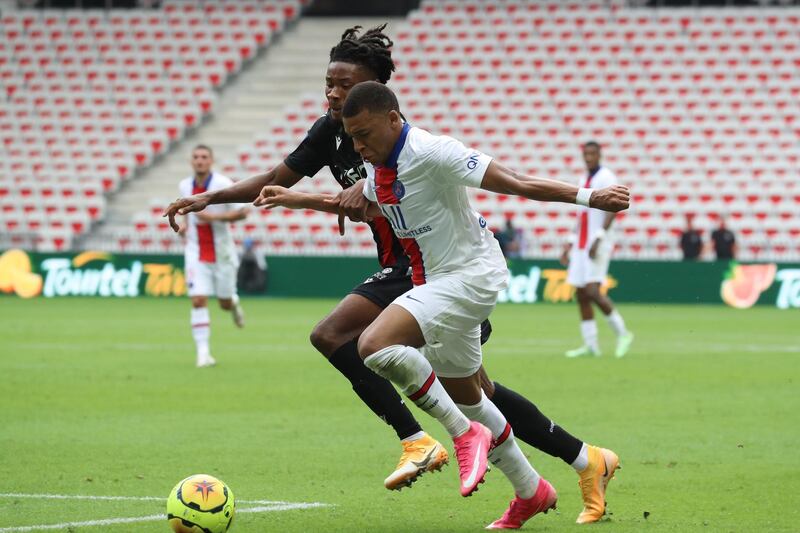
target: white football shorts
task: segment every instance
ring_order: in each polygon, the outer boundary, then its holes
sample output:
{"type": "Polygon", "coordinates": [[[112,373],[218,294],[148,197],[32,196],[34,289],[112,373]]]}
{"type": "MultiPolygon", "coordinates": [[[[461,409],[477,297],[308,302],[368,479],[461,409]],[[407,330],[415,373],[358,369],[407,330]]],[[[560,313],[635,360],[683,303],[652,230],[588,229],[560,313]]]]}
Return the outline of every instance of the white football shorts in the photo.
{"type": "Polygon", "coordinates": [[[413,315],[420,327],[426,342],[421,352],[428,359],[437,375],[448,378],[459,378],[471,376],[478,371],[482,363],[480,335],[482,322],[488,318],[496,304],[498,292],[466,284],[455,276],[442,276],[415,287],[392,301],[413,315]]]}
{"type": "Polygon", "coordinates": [[[589,247],[582,250],[573,245],[570,255],[567,276],[567,282],[574,287],[581,288],[591,283],[598,283],[603,284],[606,279],[609,267],[613,243],[605,240],[600,243],[594,260],[589,257],[589,247]]]}
{"type": "Polygon", "coordinates": [[[187,261],[185,267],[187,290],[189,296],[215,296],[220,299],[230,299],[236,294],[237,272],[237,267],[234,263],[216,262],[187,261]]]}

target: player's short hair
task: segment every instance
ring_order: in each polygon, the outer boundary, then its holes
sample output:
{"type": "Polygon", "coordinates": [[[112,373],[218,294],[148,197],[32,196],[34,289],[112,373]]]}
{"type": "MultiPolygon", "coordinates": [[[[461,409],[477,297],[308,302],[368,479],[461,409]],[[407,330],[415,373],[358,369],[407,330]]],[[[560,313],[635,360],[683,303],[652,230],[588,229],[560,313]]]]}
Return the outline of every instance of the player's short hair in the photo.
{"type": "Polygon", "coordinates": [[[372,113],[387,113],[393,110],[399,112],[399,103],[393,91],[383,84],[373,81],[366,81],[355,85],[349,92],[342,109],[342,116],[346,118],[352,117],[366,110],[372,113]]]}
{"type": "Polygon", "coordinates": [[[585,142],[583,146],[584,149],[589,147],[593,147],[597,149],[599,152],[601,149],[601,145],[597,142],[593,140],[588,140],[590,141],[585,142]]]}
{"type": "Polygon", "coordinates": [[[198,150],[206,150],[213,159],[213,151],[208,145],[202,144],[196,144],[192,150],[192,154],[193,153],[198,150]]]}
{"type": "Polygon", "coordinates": [[[349,28],[344,32],[339,43],[330,50],[330,62],[339,61],[364,66],[373,72],[381,83],[386,84],[395,70],[395,65],[391,55],[391,48],[394,43],[383,32],[387,24],[382,25],[372,28],[359,35],[360,26],[349,28]]]}

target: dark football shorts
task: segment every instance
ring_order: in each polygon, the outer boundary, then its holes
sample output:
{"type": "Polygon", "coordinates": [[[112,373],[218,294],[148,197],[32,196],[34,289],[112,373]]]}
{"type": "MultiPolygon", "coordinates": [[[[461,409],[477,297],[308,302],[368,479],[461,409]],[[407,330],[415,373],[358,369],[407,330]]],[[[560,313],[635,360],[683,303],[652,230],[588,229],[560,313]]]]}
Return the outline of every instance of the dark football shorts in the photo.
{"type": "MultiPolygon", "coordinates": [[[[385,268],[368,277],[363,283],[356,287],[350,292],[364,297],[384,309],[397,298],[413,288],[410,268],[385,268]]],[[[492,328],[488,319],[481,324],[481,344],[486,344],[491,334],[492,328]]]]}

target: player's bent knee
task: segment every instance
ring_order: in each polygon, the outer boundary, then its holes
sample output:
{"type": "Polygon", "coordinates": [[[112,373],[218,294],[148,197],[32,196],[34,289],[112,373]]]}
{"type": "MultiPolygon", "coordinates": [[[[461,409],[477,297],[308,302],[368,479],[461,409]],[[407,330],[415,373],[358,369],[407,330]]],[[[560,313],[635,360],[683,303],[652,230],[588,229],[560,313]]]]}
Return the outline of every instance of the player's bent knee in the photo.
{"type": "Polygon", "coordinates": [[[228,311],[232,309],[233,305],[231,299],[219,299],[219,304],[221,309],[228,311]]]}
{"type": "Polygon", "coordinates": [[[378,334],[375,334],[369,329],[360,336],[358,343],[358,352],[362,359],[365,359],[369,356],[387,347],[387,343],[383,342],[383,341],[378,334]]]}
{"type": "Polygon", "coordinates": [[[315,326],[310,335],[309,339],[312,345],[323,355],[328,358],[340,347],[346,343],[350,339],[345,339],[342,335],[329,326],[324,320],[315,326]]]}
{"type": "Polygon", "coordinates": [[[207,306],[207,297],[203,296],[195,296],[191,298],[192,306],[195,308],[202,308],[207,306]]]}

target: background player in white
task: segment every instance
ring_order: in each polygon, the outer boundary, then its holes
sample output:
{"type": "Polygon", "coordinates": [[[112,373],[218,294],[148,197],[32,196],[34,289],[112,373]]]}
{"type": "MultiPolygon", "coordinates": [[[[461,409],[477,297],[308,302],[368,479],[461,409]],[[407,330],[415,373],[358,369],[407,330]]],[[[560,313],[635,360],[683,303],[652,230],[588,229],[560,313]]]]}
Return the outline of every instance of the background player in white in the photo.
{"type": "MultiPolygon", "coordinates": [[[[593,302],[604,313],[610,326],[617,336],[616,357],[622,357],[627,353],[633,340],[633,334],[627,330],[623,318],[615,308],[610,298],[599,290],[606,278],[614,243],[611,227],[617,213],[581,206],[578,210],[576,230],[565,247],[561,258],[562,264],[568,265],[568,282],[576,288],[576,293],[581,319],[581,332],[584,342],[583,346],[566,352],[566,357],[578,357],[588,355],[599,356],[598,329],[594,319],[593,302]]],[[[587,168],[588,174],[583,187],[601,188],[617,185],[617,177],[606,167],[601,165],[601,147],[596,141],[588,141],[583,148],[583,157],[587,168]]]]}
{"type": "MultiPolygon", "coordinates": [[[[541,200],[584,203],[619,210],[627,207],[628,193],[622,186],[596,192],[549,180],[523,179],[482,153],[468,149],[453,138],[435,136],[403,123],[395,95],[381,83],[367,82],[356,85],[348,95],[342,113],[346,130],[365,162],[368,176],[363,194],[373,202],[369,214],[387,218],[411,260],[415,287],[388,306],[360,337],[358,349],[367,366],[397,384],[413,402],[440,421],[454,440],[460,472],[462,496],[470,496],[484,476],[489,449],[492,461],[510,480],[517,495],[504,515],[488,527],[495,529],[517,528],[534,515],[554,507],[557,498],[554,489],[534,471],[518,447],[505,417],[482,392],[478,371],[481,367],[480,324],[493,310],[498,293],[506,284],[508,273],[503,255],[482,217],[471,209],[466,193],[466,185],[541,200]]],[[[255,205],[279,205],[285,188],[265,187],[255,205]]],[[[618,464],[613,452],[603,487],[618,464]]]]}
{"type": "MultiPolygon", "coordinates": [[[[192,301],[191,320],[192,333],[196,346],[197,367],[213,366],[216,362],[210,352],[210,314],[207,306],[208,296],[216,295],[221,309],[232,312],[234,323],[240,328],[244,326],[244,315],[236,290],[237,270],[239,261],[230,227],[231,222],[246,219],[247,208],[232,204],[210,206],[200,213],[188,213],[179,233],[185,236],[185,270],[188,293],[192,301]]],[[[180,182],[179,189],[181,197],[224,188],[232,184],[231,179],[212,171],[213,153],[210,147],[198,144],[192,151],[191,163],[194,173],[180,182]]]]}

